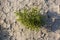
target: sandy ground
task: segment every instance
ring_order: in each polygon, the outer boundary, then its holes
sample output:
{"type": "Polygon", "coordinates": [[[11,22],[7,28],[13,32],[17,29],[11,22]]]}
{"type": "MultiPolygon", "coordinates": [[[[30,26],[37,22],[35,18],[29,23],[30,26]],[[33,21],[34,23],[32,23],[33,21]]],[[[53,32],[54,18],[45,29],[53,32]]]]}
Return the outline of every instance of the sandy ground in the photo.
{"type": "Polygon", "coordinates": [[[0,0],[0,40],[60,40],[60,0],[0,0]],[[37,32],[36,31],[32,31],[28,29],[26,29],[22,24],[18,24],[20,23],[16,21],[16,18],[14,13],[15,11],[23,8],[24,7],[25,7],[29,8],[34,6],[39,6],[37,7],[42,8],[42,13],[47,14],[46,16],[49,16],[48,20],[47,18],[48,26],[44,28],[39,29],[41,30],[37,32]],[[50,25],[51,25],[51,26],[50,27],[50,25]]]}

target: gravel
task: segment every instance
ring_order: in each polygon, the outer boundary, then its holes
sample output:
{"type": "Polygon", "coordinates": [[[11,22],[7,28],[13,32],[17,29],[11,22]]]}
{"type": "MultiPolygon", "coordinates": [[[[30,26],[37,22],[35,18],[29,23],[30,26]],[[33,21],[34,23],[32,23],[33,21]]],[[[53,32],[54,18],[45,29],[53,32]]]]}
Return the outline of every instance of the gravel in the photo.
{"type": "Polygon", "coordinates": [[[0,0],[0,40],[60,40],[60,25],[59,24],[60,24],[60,0],[0,0]],[[24,7],[30,8],[30,7],[37,6],[42,9],[42,13],[45,14],[48,18],[47,18],[47,21],[49,25],[46,27],[41,28],[37,33],[36,31],[32,31],[24,27],[23,25],[16,21],[16,17],[14,13],[17,10],[24,8],[24,7]],[[55,18],[54,23],[52,18],[55,18]],[[48,30],[50,30],[49,32],[48,30]],[[51,28],[51,29],[48,28],[51,28]],[[52,26],[50,27],[50,26],[52,26]],[[47,14],[47,15],[46,14],[47,14]],[[49,17],[48,16],[49,16],[49,17]],[[49,21],[50,20],[50,21],[49,21]]]}

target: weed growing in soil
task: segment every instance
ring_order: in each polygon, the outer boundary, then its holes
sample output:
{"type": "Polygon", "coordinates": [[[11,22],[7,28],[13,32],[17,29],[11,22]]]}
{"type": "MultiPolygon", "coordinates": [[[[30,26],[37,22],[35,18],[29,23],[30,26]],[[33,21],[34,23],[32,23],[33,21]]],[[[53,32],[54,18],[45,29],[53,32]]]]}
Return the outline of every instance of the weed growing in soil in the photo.
{"type": "Polygon", "coordinates": [[[41,11],[39,8],[35,7],[30,9],[25,8],[21,10],[15,12],[17,17],[18,17],[17,21],[21,22],[22,24],[26,26],[26,28],[28,28],[32,30],[39,30],[39,28],[41,28],[44,24],[45,26],[45,22],[44,19],[46,17],[42,15],[40,11],[41,11]]]}

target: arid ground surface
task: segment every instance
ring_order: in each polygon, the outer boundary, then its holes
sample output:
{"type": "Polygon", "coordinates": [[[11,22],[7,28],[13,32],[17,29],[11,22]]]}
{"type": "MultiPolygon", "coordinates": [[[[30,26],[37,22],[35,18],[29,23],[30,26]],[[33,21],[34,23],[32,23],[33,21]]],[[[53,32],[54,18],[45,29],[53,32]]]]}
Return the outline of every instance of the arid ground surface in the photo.
{"type": "Polygon", "coordinates": [[[0,0],[0,40],[60,40],[60,0],[0,0]],[[46,27],[41,28],[40,31],[36,32],[37,31],[32,31],[28,29],[26,29],[22,24],[18,24],[20,23],[16,21],[16,17],[14,12],[17,10],[21,9],[25,7],[29,8],[34,6],[39,6],[37,7],[42,8],[42,13],[45,14],[47,15],[45,16],[49,16],[47,20],[48,23],[46,27]]]}

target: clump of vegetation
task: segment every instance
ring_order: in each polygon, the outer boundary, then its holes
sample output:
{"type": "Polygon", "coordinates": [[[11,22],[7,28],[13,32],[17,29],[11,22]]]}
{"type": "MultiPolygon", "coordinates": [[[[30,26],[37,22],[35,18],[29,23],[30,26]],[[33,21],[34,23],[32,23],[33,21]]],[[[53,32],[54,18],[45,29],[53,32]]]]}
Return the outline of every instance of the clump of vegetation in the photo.
{"type": "Polygon", "coordinates": [[[45,16],[42,15],[40,11],[41,10],[36,7],[29,9],[25,8],[21,10],[15,12],[16,14],[16,16],[18,16],[17,22],[18,20],[20,22],[28,28],[32,30],[39,30],[40,27],[44,25],[45,25],[45,21],[44,20],[45,16]]]}

